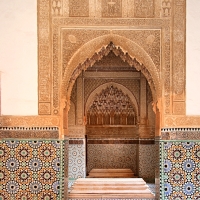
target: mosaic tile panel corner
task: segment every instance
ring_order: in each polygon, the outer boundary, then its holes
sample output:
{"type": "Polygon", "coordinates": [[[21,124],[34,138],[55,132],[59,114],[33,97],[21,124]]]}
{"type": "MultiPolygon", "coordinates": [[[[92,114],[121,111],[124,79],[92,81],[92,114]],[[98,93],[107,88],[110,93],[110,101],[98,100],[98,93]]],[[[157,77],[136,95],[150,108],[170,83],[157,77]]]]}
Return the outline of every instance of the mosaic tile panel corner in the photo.
{"type": "Polygon", "coordinates": [[[59,140],[2,140],[0,143],[0,188],[1,192],[0,195],[0,199],[4,200],[11,199],[9,200],[28,199],[36,200],[43,199],[53,199],[58,200],[63,199],[63,180],[64,176],[63,169],[63,141],[59,140]]]}
{"type": "Polygon", "coordinates": [[[160,189],[160,195],[161,199],[182,199],[191,200],[200,199],[200,145],[200,141],[192,141],[186,140],[188,141],[164,141],[160,142],[160,182],[161,180],[160,189]]]}

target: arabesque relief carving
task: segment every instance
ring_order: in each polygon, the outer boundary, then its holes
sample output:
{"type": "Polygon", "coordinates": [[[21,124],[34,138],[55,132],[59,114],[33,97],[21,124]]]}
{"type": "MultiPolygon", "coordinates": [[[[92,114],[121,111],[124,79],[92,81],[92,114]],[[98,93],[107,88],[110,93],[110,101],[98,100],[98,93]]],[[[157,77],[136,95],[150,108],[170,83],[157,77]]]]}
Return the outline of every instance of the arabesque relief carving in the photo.
{"type": "Polygon", "coordinates": [[[122,15],[122,0],[102,0],[102,17],[121,17],[122,15]]]}
{"type": "MultiPolygon", "coordinates": [[[[50,5],[48,0],[38,0],[38,41],[39,45],[38,49],[39,53],[39,115],[61,115],[60,98],[70,98],[70,87],[72,87],[72,76],[76,77],[75,73],[79,72],[88,65],[88,67],[94,63],[91,58],[101,59],[101,56],[96,55],[112,41],[117,47],[122,49],[121,59],[130,59],[128,55],[134,60],[138,61],[144,74],[148,81],[152,82],[151,91],[155,90],[154,97],[154,106],[158,102],[160,112],[162,116],[169,115],[167,116],[179,115],[186,124],[191,117],[185,117],[185,0],[179,1],[164,0],[126,1],[121,1],[121,14],[121,18],[116,18],[110,14],[105,18],[102,16],[103,2],[84,1],[88,6],[88,14],[82,17],[80,11],[71,10],[72,6],[79,8],[75,1],[73,5],[67,0],[54,0],[50,5]],[[133,55],[136,50],[132,51],[137,46],[144,50],[142,54],[133,55]],[[130,13],[130,5],[134,5],[134,11],[130,13]],[[145,34],[146,29],[152,29],[151,33],[145,34]],[[102,31],[97,31],[99,27],[104,27],[102,31]],[[83,29],[86,31],[83,35],[80,34],[83,29]],[[76,27],[84,27],[81,31],[76,27]],[[143,57],[149,61],[144,62],[143,57]],[[134,26],[134,31],[129,28],[134,26]],[[76,16],[78,17],[70,17],[70,15],[76,16]],[[112,29],[114,25],[116,30],[112,29]],[[143,35],[140,39],[137,37],[143,35]],[[142,37],[146,34],[146,38],[142,37]],[[69,49],[65,49],[68,45],[69,49]]],[[[161,122],[162,126],[169,124],[163,117],[161,122]]],[[[172,125],[180,124],[174,119],[172,125]]],[[[118,5],[120,5],[120,1],[112,0],[118,5]]],[[[191,124],[196,124],[191,118],[191,124]]]]}
{"type": "Polygon", "coordinates": [[[3,127],[11,126],[20,127],[42,127],[46,126],[55,127],[59,127],[60,125],[60,118],[57,116],[1,116],[0,119],[0,126],[3,127]]]}
{"type": "Polygon", "coordinates": [[[154,17],[154,0],[135,0],[135,16],[138,17],[154,17]]]}
{"type": "Polygon", "coordinates": [[[88,17],[89,15],[89,0],[69,0],[69,16],[72,17],[88,17]]]}
{"type": "Polygon", "coordinates": [[[179,110],[175,109],[174,110],[173,114],[178,115],[182,114],[183,116],[185,113],[185,37],[186,21],[184,15],[185,17],[186,4],[184,0],[179,1],[175,0],[174,3],[174,14],[173,35],[173,64],[173,97],[174,105],[181,107],[179,110]],[[182,112],[179,111],[183,110],[182,111],[182,112]]]}
{"type": "MultiPolygon", "coordinates": [[[[69,81],[79,64],[83,64],[87,59],[91,59],[94,54],[99,52],[103,46],[104,48],[112,41],[116,46],[121,48],[124,53],[122,57],[126,57],[126,53],[137,60],[140,64],[144,64],[144,71],[149,71],[149,80],[153,80],[157,95],[155,101],[159,101],[161,115],[167,115],[168,122],[163,116],[161,126],[182,126],[190,124],[198,127],[198,117],[186,117],[185,114],[185,12],[186,0],[177,1],[163,0],[136,1],[130,0],[121,2],[121,18],[105,17],[102,16],[103,3],[88,1],[80,1],[86,6],[88,6],[87,16],[91,16],[92,12],[94,18],[84,16],[75,9],[72,12],[71,8],[76,8],[80,7],[79,2],[64,0],[53,0],[50,2],[47,0],[38,0],[38,70],[38,101],[39,115],[56,115],[59,117],[51,118],[60,120],[62,111],[60,106],[61,98],[65,98],[67,88],[69,88],[69,81]],[[154,11],[154,18],[146,18],[145,11],[147,5],[153,5],[153,9],[149,12],[151,16],[154,11]],[[136,43],[144,52],[133,56],[132,48],[135,48],[136,43]],[[135,18],[137,14],[136,7],[140,9],[144,9],[140,18],[135,18]],[[142,57],[149,57],[151,61],[144,63],[142,57]],[[68,53],[64,54],[65,48],[69,42],[69,46],[68,53]],[[104,27],[101,32],[96,31],[99,27],[104,27]],[[86,30],[83,36],[79,33],[84,29],[86,30]],[[78,31],[77,27],[85,27],[78,31]],[[70,15],[77,15],[77,17],[70,17],[70,15]],[[63,55],[70,56],[64,59],[63,55]],[[62,41],[61,37],[66,35],[62,41]],[[135,8],[131,12],[131,7],[135,8]],[[64,46],[60,45],[64,42],[64,46]],[[152,66],[156,66],[156,70],[152,66]]],[[[39,117],[34,116],[35,120],[33,124],[42,124],[39,117]]],[[[13,121],[14,117],[10,117],[12,120],[7,124],[12,125],[17,124],[17,120],[13,121]]],[[[44,123],[51,125],[51,121],[48,120],[44,123]]],[[[25,124],[29,124],[33,123],[28,120],[25,124]]],[[[4,117],[6,122],[9,117],[4,117]]]]}
{"type": "Polygon", "coordinates": [[[94,64],[97,60],[101,60],[103,56],[106,56],[111,51],[117,56],[119,56],[122,60],[127,62],[130,66],[136,68],[137,70],[142,72],[145,76],[151,88],[154,97],[156,100],[156,91],[155,87],[159,87],[159,84],[155,86],[155,82],[152,78],[149,72],[145,66],[137,61],[135,58],[131,58],[128,53],[124,53],[122,49],[120,47],[116,47],[111,41],[111,43],[107,45],[108,46],[102,48],[99,52],[94,54],[91,58],[86,60],[83,64],[79,64],[79,65],[74,71],[69,82],[67,90],[67,93],[70,94],[75,81],[82,70],[86,70],[89,67],[94,65],[94,64]]]}

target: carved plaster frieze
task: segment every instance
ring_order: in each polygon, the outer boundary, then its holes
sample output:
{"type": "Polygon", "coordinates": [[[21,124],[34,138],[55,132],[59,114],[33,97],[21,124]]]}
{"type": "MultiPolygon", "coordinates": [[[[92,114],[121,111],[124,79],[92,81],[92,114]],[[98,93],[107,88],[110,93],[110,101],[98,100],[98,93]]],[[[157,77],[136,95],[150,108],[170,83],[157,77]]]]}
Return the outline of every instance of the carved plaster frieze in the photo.
{"type": "Polygon", "coordinates": [[[70,138],[85,138],[85,126],[69,126],[68,128],[68,132],[66,136],[70,138]]]}
{"type": "MultiPolygon", "coordinates": [[[[144,14],[138,18],[130,18],[136,17],[137,13],[136,9],[145,8],[146,4],[141,6],[142,1],[122,0],[122,18],[102,18],[102,5],[99,0],[94,3],[93,1],[84,1],[89,7],[89,17],[69,17],[70,9],[69,0],[52,0],[51,3],[47,0],[38,0],[38,39],[39,77],[38,82],[39,94],[39,115],[45,115],[49,114],[54,115],[60,115],[60,105],[61,89],[63,85],[68,86],[69,81],[75,69],[88,58],[90,58],[103,47],[107,46],[111,40],[110,35],[117,35],[112,33],[117,26],[119,36],[113,42],[124,50],[131,54],[131,49],[126,45],[130,43],[120,39],[129,37],[129,31],[130,27],[139,31],[146,29],[157,30],[161,30],[160,35],[160,49],[161,55],[160,60],[146,51],[156,67],[158,62],[162,63],[162,67],[158,71],[158,75],[153,74],[154,69],[149,68],[150,62],[143,63],[145,67],[149,70],[150,74],[154,81],[162,79],[160,86],[162,90],[161,96],[157,99],[161,104],[160,109],[162,115],[181,114],[185,114],[185,108],[180,114],[180,105],[185,106],[185,60],[184,56],[185,42],[185,0],[178,1],[162,0],[146,1],[146,3],[153,3],[149,6],[149,10],[154,4],[154,18],[146,18],[147,14],[145,9],[139,12],[144,14]],[[66,28],[71,28],[75,30],[78,27],[95,27],[103,27],[109,32],[109,36],[104,43],[97,39],[93,44],[90,37],[88,43],[81,45],[86,48],[91,52],[87,52],[84,48],[78,48],[76,53],[71,56],[76,59],[75,54],[79,57],[78,64],[71,62],[68,66],[67,73],[62,77],[63,72],[61,66],[63,67],[62,52],[63,54],[61,35],[66,28]],[[134,6],[134,10],[130,13],[129,4],[134,6]],[[127,30],[127,34],[122,29],[127,30]],[[93,48],[88,48],[86,44],[93,48]],[[136,2],[140,3],[136,6],[136,2]],[[175,104],[176,108],[172,108],[175,104]]],[[[68,40],[76,46],[80,41],[76,34],[68,34],[68,40]]],[[[143,42],[149,45],[154,41],[155,35],[149,34],[143,42]]],[[[149,15],[153,16],[152,11],[148,11],[149,15]]],[[[140,62],[140,56],[138,55],[136,57],[140,62]]],[[[80,2],[71,1],[78,5],[80,2]]],[[[147,47],[140,45],[139,46],[144,49],[147,47]]],[[[94,38],[99,36],[94,34],[94,38]]],[[[136,43],[141,42],[137,39],[136,43]]],[[[128,38],[130,42],[133,39],[128,38]]],[[[155,53],[153,55],[159,55],[155,53]]]]}
{"type": "Polygon", "coordinates": [[[57,130],[51,130],[47,131],[41,130],[0,130],[0,139],[10,138],[25,139],[34,139],[38,138],[43,139],[58,139],[59,137],[59,131],[57,130]]]}
{"type": "Polygon", "coordinates": [[[149,18],[147,17],[153,18],[154,16],[154,0],[143,1],[139,0],[135,0],[135,17],[145,17],[149,18]]]}
{"type": "Polygon", "coordinates": [[[100,127],[96,126],[88,126],[86,129],[86,133],[88,138],[139,138],[138,128],[134,126],[126,127],[124,126],[123,128],[107,126],[108,127],[104,126],[100,127]]]}
{"type": "MultiPolygon", "coordinates": [[[[50,12],[49,0],[38,0],[38,62],[39,68],[38,79],[39,91],[38,89],[39,109],[39,113],[43,114],[43,108],[44,103],[48,104],[52,102],[51,97],[51,89],[52,89],[51,85],[51,81],[52,77],[50,76],[51,72],[51,56],[50,35],[50,20],[49,18],[51,10],[50,12]]],[[[51,112],[49,106],[49,110],[44,114],[48,114],[51,112]]]]}
{"type": "Polygon", "coordinates": [[[178,106],[183,108],[184,109],[174,109],[172,113],[176,115],[179,114],[185,115],[185,108],[184,110],[185,104],[185,53],[186,50],[185,45],[185,41],[186,35],[185,37],[186,23],[185,13],[186,11],[186,2],[184,1],[176,0],[172,2],[174,3],[174,4],[173,15],[174,13],[173,28],[173,77],[173,100],[175,105],[176,103],[176,108],[177,108],[177,104],[179,104],[178,106]]]}
{"type": "Polygon", "coordinates": [[[103,0],[99,1],[93,0],[51,0],[50,7],[51,5],[51,12],[52,16],[56,17],[60,16],[73,17],[89,17],[102,18],[132,18],[136,17],[147,18],[160,17],[160,11],[162,6],[163,12],[163,17],[169,17],[168,11],[169,12],[170,3],[168,6],[168,0],[164,0],[161,5],[161,0],[149,0],[145,1],[137,0],[103,0]]]}
{"type": "MultiPolygon", "coordinates": [[[[91,40],[104,35],[110,34],[110,30],[107,27],[99,29],[99,28],[92,29],[88,27],[89,28],[83,28],[79,27],[81,28],[70,28],[62,30],[61,29],[62,37],[62,49],[63,47],[62,53],[63,59],[62,57],[63,67],[63,73],[68,63],[73,55],[81,46],[82,45],[90,41],[91,40]],[[72,40],[72,35],[74,38],[74,40],[72,40]]],[[[160,41],[161,34],[160,30],[144,30],[129,29],[128,31],[125,27],[120,30],[116,29],[112,29],[112,34],[115,34],[120,36],[125,37],[131,40],[141,47],[149,54],[156,66],[158,71],[160,71],[160,47],[161,39],[160,41]]],[[[137,55],[139,61],[142,62],[142,58],[141,58],[137,55]]],[[[111,42],[110,40],[109,43],[111,42]]]]}
{"type": "Polygon", "coordinates": [[[45,127],[43,126],[52,127],[59,127],[60,125],[60,118],[56,116],[1,116],[0,119],[0,126],[5,127],[45,127]]]}
{"type": "MultiPolygon", "coordinates": [[[[157,95],[159,95],[160,90],[159,87],[159,77],[158,77],[155,79],[153,79],[148,70],[143,64],[143,63],[138,62],[136,58],[132,58],[128,53],[123,51],[120,47],[116,47],[112,42],[105,47],[101,48],[101,50],[93,55],[90,59],[88,59],[81,64],[76,68],[72,74],[71,78],[70,78],[67,90],[67,94],[70,96],[73,85],[74,84],[76,79],[82,71],[82,70],[86,70],[89,67],[93,65],[96,61],[97,60],[99,60],[104,56],[108,55],[111,50],[115,55],[120,57],[123,61],[125,61],[132,67],[136,68],[137,70],[142,72],[146,78],[151,88],[154,98],[155,100],[157,97],[157,95]]],[[[67,83],[68,82],[64,83],[67,84],[67,83]]],[[[67,86],[63,87],[66,88],[66,87],[67,86]]]]}
{"type": "Polygon", "coordinates": [[[165,116],[164,118],[164,122],[163,126],[166,127],[200,127],[200,117],[198,116],[192,116],[176,115],[177,116],[172,115],[170,116],[165,116]]]}
{"type": "Polygon", "coordinates": [[[109,18],[116,17],[122,17],[122,1],[120,0],[102,0],[102,17],[111,17],[109,18]]]}
{"type": "Polygon", "coordinates": [[[89,17],[89,0],[69,0],[69,16],[72,17],[89,17]]]}
{"type": "MultiPolygon", "coordinates": [[[[54,20],[53,19],[54,25],[54,33],[53,40],[55,45],[53,45],[54,47],[54,55],[53,66],[54,64],[53,71],[53,75],[54,79],[53,84],[53,101],[52,112],[50,113],[58,114],[59,112],[59,100],[58,102],[59,94],[59,81],[56,81],[59,79],[59,75],[58,70],[59,70],[58,66],[60,62],[58,61],[59,55],[58,57],[59,49],[60,49],[58,45],[59,43],[59,39],[58,35],[60,35],[61,28],[60,30],[59,25],[64,24],[66,24],[61,26],[65,26],[68,24],[72,22],[74,24],[78,22],[75,22],[77,19],[74,18],[69,20],[68,22],[63,19],[65,18],[60,19],[58,18],[54,20]],[[56,20],[61,20],[59,21],[56,20]]],[[[168,20],[161,20],[157,19],[152,21],[153,20],[142,19],[144,20],[138,19],[134,19],[130,21],[128,18],[127,21],[115,19],[112,19],[115,21],[110,21],[109,19],[105,20],[106,19],[101,19],[102,22],[99,25],[103,23],[107,24],[108,26],[111,22],[113,26],[113,24],[116,23],[120,24],[121,21],[123,25],[125,25],[129,26],[131,24],[138,25],[143,25],[141,26],[153,24],[166,27],[168,26],[168,20]],[[128,25],[128,21],[131,23],[129,24],[128,25]]],[[[155,36],[151,35],[145,39],[147,45],[152,44],[155,38],[155,36]]],[[[70,34],[68,37],[71,42],[73,43],[77,41],[77,38],[70,34]]],[[[92,25],[96,24],[96,21],[91,19],[88,22],[87,20],[89,20],[85,18],[86,22],[86,24],[92,24],[92,25]]],[[[69,71],[68,75],[70,78],[70,68],[69,71]]],[[[82,20],[81,21],[79,19],[79,24],[82,20]]],[[[160,59],[158,55],[158,60],[160,59]]],[[[142,40],[137,40],[140,41],[144,41],[142,40]]]]}
{"type": "Polygon", "coordinates": [[[171,4],[171,0],[162,0],[162,17],[170,17],[171,15],[172,10],[171,12],[172,5],[171,4]]]}

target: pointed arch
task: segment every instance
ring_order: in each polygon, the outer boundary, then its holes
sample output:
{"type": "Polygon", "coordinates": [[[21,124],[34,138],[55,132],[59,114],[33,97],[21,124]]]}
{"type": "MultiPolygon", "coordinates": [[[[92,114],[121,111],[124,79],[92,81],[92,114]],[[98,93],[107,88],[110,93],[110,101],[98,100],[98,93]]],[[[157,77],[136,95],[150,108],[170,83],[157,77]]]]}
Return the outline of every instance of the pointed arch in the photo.
{"type": "Polygon", "coordinates": [[[61,91],[62,98],[70,99],[71,90],[76,79],[82,70],[86,70],[87,68],[92,66],[96,61],[101,59],[105,55],[107,55],[112,50],[116,55],[120,56],[123,60],[128,62],[130,66],[134,66],[137,70],[142,72],[146,78],[151,88],[153,96],[155,103],[161,95],[160,80],[159,73],[154,63],[148,53],[140,46],[136,43],[131,40],[121,36],[115,34],[103,35],[105,36],[98,37],[86,43],[81,47],[77,50],[70,60],[65,70],[62,84],[61,91]]]}

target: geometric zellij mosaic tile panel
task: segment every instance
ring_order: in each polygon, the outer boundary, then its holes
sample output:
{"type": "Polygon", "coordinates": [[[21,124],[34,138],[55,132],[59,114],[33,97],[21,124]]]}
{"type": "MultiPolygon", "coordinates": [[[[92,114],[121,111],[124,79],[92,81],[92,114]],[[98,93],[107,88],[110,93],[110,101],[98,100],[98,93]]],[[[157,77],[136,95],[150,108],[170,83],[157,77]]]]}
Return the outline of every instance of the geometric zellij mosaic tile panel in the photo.
{"type": "Polygon", "coordinates": [[[0,142],[0,199],[3,200],[28,200],[26,199],[35,200],[48,200],[52,199],[58,200],[62,199],[63,183],[63,141],[59,140],[34,140],[30,141],[26,140],[4,140],[0,142]]]}
{"type": "Polygon", "coordinates": [[[191,200],[200,199],[200,141],[161,141],[160,144],[160,176],[161,180],[160,189],[161,194],[160,195],[161,199],[180,200],[178,199],[191,200]]]}

